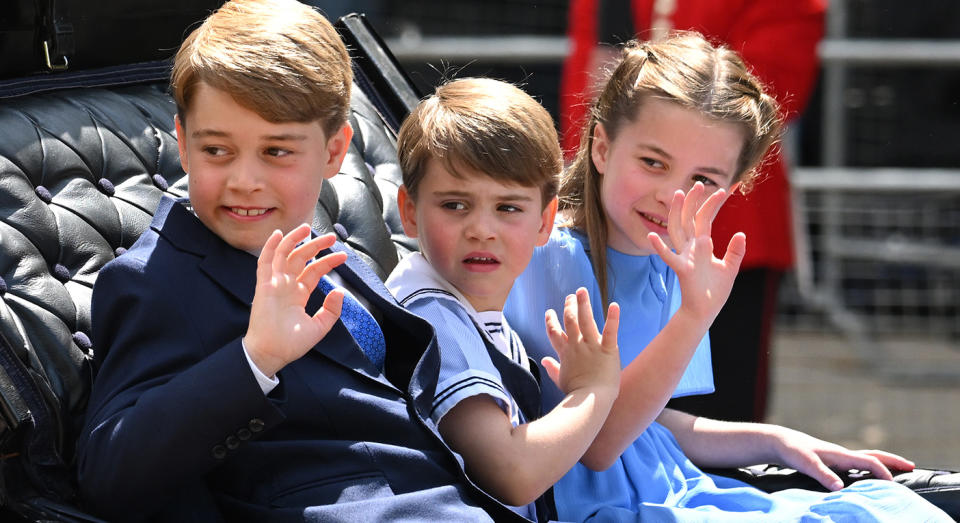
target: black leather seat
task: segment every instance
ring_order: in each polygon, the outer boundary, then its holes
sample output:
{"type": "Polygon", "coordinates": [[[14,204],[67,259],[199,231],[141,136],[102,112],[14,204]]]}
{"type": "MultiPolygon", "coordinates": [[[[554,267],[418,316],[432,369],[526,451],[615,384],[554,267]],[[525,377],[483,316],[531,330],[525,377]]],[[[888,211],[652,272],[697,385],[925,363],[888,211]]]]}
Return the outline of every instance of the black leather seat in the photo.
{"type": "MultiPolygon", "coordinates": [[[[56,79],[46,79],[43,91],[0,99],[0,438],[0,505],[31,520],[89,521],[76,497],[74,447],[94,373],[90,336],[90,297],[99,268],[131,246],[148,224],[162,194],[185,196],[187,179],[180,166],[173,126],[175,107],[162,80],[127,86],[122,76],[104,76],[102,88],[59,88],[56,79]]],[[[339,23],[356,56],[357,81],[350,120],[356,133],[341,173],[328,182],[317,205],[316,229],[335,232],[385,278],[402,255],[417,246],[402,234],[396,206],[396,191],[401,179],[395,153],[395,127],[417,97],[375,35],[371,35],[361,19],[353,17],[339,23]]],[[[960,513],[957,503],[959,479],[930,488],[954,515],[960,513]]]]}

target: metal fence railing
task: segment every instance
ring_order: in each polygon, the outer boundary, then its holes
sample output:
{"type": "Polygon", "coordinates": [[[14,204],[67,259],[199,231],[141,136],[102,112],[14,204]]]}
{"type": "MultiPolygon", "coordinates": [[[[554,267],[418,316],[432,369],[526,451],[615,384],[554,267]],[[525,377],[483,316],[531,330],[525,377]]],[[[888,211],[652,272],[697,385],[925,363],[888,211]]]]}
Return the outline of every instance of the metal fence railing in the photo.
{"type": "MultiPolygon", "coordinates": [[[[820,166],[796,168],[791,177],[795,195],[797,268],[783,295],[781,324],[788,328],[823,327],[825,319],[865,347],[875,345],[879,337],[893,333],[932,337],[960,345],[960,168],[855,168],[848,166],[875,152],[897,147],[871,123],[881,116],[869,108],[851,113],[852,96],[861,91],[864,71],[881,71],[891,75],[903,68],[927,71],[957,70],[960,65],[960,40],[887,39],[861,34],[848,37],[848,0],[832,0],[826,38],[818,48],[823,67],[820,166]],[[874,149],[851,154],[851,144],[874,149]],[[878,136],[853,136],[867,127],[878,136]],[[867,113],[874,119],[866,123],[853,120],[867,113]]],[[[404,63],[504,65],[534,67],[538,64],[558,68],[569,49],[567,39],[553,30],[463,35],[412,31],[387,38],[390,49],[404,63]]],[[[894,96],[890,104],[904,103],[924,94],[912,93],[909,98],[894,96]]],[[[890,112],[884,118],[899,121],[901,113],[890,112]]],[[[960,125],[952,136],[960,138],[960,125]]],[[[880,349],[872,348],[871,357],[880,349]]]]}
{"type": "Polygon", "coordinates": [[[796,289],[803,302],[825,312],[833,324],[848,334],[863,341],[889,335],[920,335],[960,342],[960,170],[937,169],[849,168],[798,168],[792,173],[797,261],[795,275],[796,289]]]}

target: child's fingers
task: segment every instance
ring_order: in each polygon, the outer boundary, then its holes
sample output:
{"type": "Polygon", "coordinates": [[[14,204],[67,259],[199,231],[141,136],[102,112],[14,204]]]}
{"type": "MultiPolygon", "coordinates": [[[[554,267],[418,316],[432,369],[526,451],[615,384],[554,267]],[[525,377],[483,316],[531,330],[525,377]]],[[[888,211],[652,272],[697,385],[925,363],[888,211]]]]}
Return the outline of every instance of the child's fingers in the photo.
{"type": "Polygon", "coordinates": [[[729,196],[727,191],[721,189],[708,196],[696,214],[695,233],[698,236],[709,236],[711,232],[713,222],[720,209],[729,196]]]}
{"type": "Polygon", "coordinates": [[[713,246],[712,239],[708,236],[699,236],[694,238],[693,243],[693,257],[694,263],[698,266],[708,268],[710,267],[714,258],[713,255],[713,246]]]}
{"type": "Polygon", "coordinates": [[[344,252],[336,252],[325,255],[305,267],[297,278],[297,281],[310,289],[316,287],[320,279],[342,263],[346,261],[348,255],[344,252]]]}
{"type": "Polygon", "coordinates": [[[273,269],[277,272],[299,272],[299,270],[293,271],[289,269],[288,257],[297,245],[304,239],[309,236],[310,228],[306,224],[302,224],[284,236],[277,246],[273,261],[273,269]]]}
{"type": "Polygon", "coordinates": [[[324,335],[330,331],[340,316],[342,308],[342,304],[344,296],[342,289],[334,288],[327,294],[321,307],[312,317],[313,320],[324,335]]]}
{"type": "Polygon", "coordinates": [[[682,191],[678,190],[674,193],[668,214],[667,231],[673,245],[678,246],[684,245],[687,239],[682,222],[682,210],[685,199],[685,195],[682,191]]]}
{"type": "Polygon", "coordinates": [[[870,455],[878,459],[886,468],[898,471],[908,471],[913,470],[916,466],[914,462],[903,457],[892,453],[880,450],[863,450],[859,452],[870,455]]]}
{"type": "Polygon", "coordinates": [[[303,267],[321,251],[328,248],[334,244],[336,240],[336,236],[332,233],[328,233],[311,239],[295,247],[287,258],[288,266],[294,271],[303,267]]]}
{"type": "Polygon", "coordinates": [[[729,242],[725,253],[723,259],[724,264],[729,268],[738,271],[746,252],[746,234],[739,232],[732,236],[729,242]]]}
{"type": "Polygon", "coordinates": [[[585,288],[581,287],[576,290],[578,313],[578,325],[582,336],[591,342],[599,339],[600,333],[593,315],[592,308],[588,292],[585,288]]]}
{"type": "Polygon", "coordinates": [[[266,282],[272,280],[272,269],[277,247],[282,238],[282,234],[280,230],[275,230],[268,238],[265,243],[258,258],[257,271],[257,278],[258,282],[266,282]]]}
{"type": "Polygon", "coordinates": [[[705,195],[705,189],[702,182],[696,182],[693,186],[687,193],[682,206],[681,213],[681,226],[687,239],[694,237],[696,233],[695,222],[696,215],[703,202],[705,195]]]}
{"type": "Polygon", "coordinates": [[[611,302],[608,307],[606,319],[602,335],[602,346],[608,351],[612,350],[618,352],[618,331],[620,316],[620,306],[615,302],[611,302]]]}
{"type": "Polygon", "coordinates": [[[541,359],[541,364],[547,373],[549,377],[556,385],[562,389],[560,381],[560,370],[561,364],[555,359],[551,357],[545,357],[541,359]]]}
{"type": "Polygon", "coordinates": [[[676,270],[675,259],[677,256],[663,240],[659,234],[652,232],[648,233],[648,241],[650,241],[651,245],[659,256],[672,268],[676,270]]]}
{"type": "Polygon", "coordinates": [[[565,298],[564,311],[564,329],[568,339],[579,340],[581,336],[579,327],[578,308],[579,307],[577,298],[575,294],[570,294],[565,298]]]}
{"type": "Polygon", "coordinates": [[[545,314],[545,322],[548,338],[552,346],[557,352],[561,359],[563,358],[562,352],[565,346],[567,340],[559,321],[556,312],[552,309],[548,309],[545,314]]]}

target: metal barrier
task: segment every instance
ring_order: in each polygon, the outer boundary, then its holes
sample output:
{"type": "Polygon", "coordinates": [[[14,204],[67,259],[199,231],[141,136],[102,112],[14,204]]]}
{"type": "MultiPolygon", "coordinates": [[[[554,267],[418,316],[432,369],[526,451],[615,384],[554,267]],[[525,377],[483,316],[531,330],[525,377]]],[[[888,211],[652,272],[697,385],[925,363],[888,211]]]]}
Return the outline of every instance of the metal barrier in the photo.
{"type": "MultiPolygon", "coordinates": [[[[845,38],[846,1],[832,0],[828,22],[828,38],[818,47],[824,70],[824,108],[822,168],[795,168],[790,179],[794,188],[797,265],[795,274],[796,290],[804,306],[824,312],[827,319],[862,346],[864,359],[878,356],[877,333],[914,333],[960,341],[960,170],[940,169],[883,168],[861,169],[844,167],[847,126],[844,102],[849,67],[915,67],[948,68],[960,66],[960,41],[853,39],[845,38]]],[[[396,56],[402,61],[515,64],[560,63],[568,53],[569,43],[565,37],[528,35],[434,37],[411,33],[387,41],[396,56]]]]}
{"type": "Polygon", "coordinates": [[[884,363],[881,335],[904,334],[938,338],[960,346],[960,170],[947,169],[893,168],[860,169],[845,167],[847,127],[845,105],[848,69],[853,67],[890,68],[916,67],[933,68],[954,68],[960,66],[960,40],[846,39],[847,1],[833,0],[829,6],[827,37],[818,48],[823,67],[823,168],[800,168],[793,171],[795,235],[797,257],[796,288],[803,301],[825,312],[830,321],[858,343],[864,360],[884,363]]]}

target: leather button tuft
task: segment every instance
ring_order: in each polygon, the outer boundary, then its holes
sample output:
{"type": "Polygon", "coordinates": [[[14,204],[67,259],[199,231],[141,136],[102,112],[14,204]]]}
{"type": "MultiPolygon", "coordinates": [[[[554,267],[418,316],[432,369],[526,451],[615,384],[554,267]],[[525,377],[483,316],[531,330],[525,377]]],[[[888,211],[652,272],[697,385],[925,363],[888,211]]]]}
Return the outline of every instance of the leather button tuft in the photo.
{"type": "Polygon", "coordinates": [[[346,228],[340,223],[334,223],[333,228],[340,240],[344,240],[348,238],[348,232],[346,228]]]}
{"type": "Polygon", "coordinates": [[[240,440],[236,436],[230,435],[225,440],[225,445],[228,450],[236,450],[240,445],[240,440]]]}
{"type": "Polygon", "coordinates": [[[249,430],[253,433],[257,433],[262,431],[265,427],[265,423],[260,418],[254,418],[249,421],[248,426],[249,430]]]}
{"type": "Polygon", "coordinates": [[[166,191],[169,187],[169,185],[165,179],[159,174],[155,174],[152,176],[152,180],[155,186],[161,190],[166,191]]]}
{"type": "Polygon", "coordinates": [[[49,204],[52,200],[52,195],[49,190],[45,187],[41,185],[35,188],[35,194],[44,202],[49,204]]]}
{"type": "Polygon", "coordinates": [[[241,441],[245,441],[249,440],[252,436],[252,432],[246,428],[242,428],[237,431],[237,436],[241,441]]]}
{"type": "Polygon", "coordinates": [[[88,351],[92,348],[92,344],[90,338],[84,333],[79,331],[72,334],[72,338],[75,344],[83,350],[88,351]]]}
{"type": "Polygon", "coordinates": [[[128,250],[123,247],[119,247],[114,250],[114,254],[116,258],[124,254],[128,250]]]}
{"type": "Polygon", "coordinates": [[[64,265],[60,264],[55,264],[52,269],[52,273],[55,278],[61,282],[64,283],[68,282],[71,278],[70,272],[64,265]]]}
{"type": "Polygon", "coordinates": [[[105,178],[101,178],[98,182],[98,186],[100,190],[109,196],[113,196],[115,193],[115,188],[112,182],[105,178]]]}
{"type": "Polygon", "coordinates": [[[227,454],[227,449],[222,445],[218,444],[213,447],[211,452],[213,457],[218,460],[221,460],[225,458],[227,454]]]}

